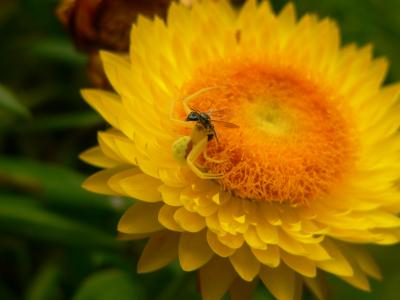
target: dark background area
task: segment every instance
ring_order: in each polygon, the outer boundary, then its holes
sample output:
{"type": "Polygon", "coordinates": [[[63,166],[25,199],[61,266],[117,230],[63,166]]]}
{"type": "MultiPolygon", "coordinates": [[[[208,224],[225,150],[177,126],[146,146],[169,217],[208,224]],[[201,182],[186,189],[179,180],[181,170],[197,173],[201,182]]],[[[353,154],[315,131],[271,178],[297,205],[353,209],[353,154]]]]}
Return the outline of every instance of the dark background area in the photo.
{"type": "MultiPolygon", "coordinates": [[[[60,299],[84,300],[89,299],[154,299],[158,300],[179,299],[198,299],[194,273],[184,273],[176,263],[154,274],[136,275],[136,264],[144,242],[120,242],[115,240],[117,220],[132,200],[100,196],[85,192],[79,186],[87,175],[93,173],[95,169],[79,161],[78,154],[96,143],[96,131],[107,127],[102,120],[80,97],[79,90],[90,85],[86,72],[87,56],[75,50],[70,38],[55,16],[54,11],[59,1],[53,0],[0,0],[0,266],[0,300],[25,299],[31,300],[60,299]]],[[[392,64],[386,82],[400,81],[400,0],[359,0],[355,1],[337,0],[300,0],[295,2],[300,15],[311,12],[336,19],[340,27],[343,43],[356,42],[359,46],[372,42],[377,56],[386,56],[392,64]]],[[[372,294],[361,292],[332,277],[328,278],[330,299],[398,299],[400,292],[400,246],[383,247],[369,246],[382,269],[384,277],[382,282],[372,281],[372,294]]],[[[255,300],[272,299],[260,286],[255,296],[255,300]]],[[[282,8],[287,1],[274,0],[273,4],[276,9],[282,8]]],[[[313,299],[309,292],[305,292],[303,299],[313,299]]]]}

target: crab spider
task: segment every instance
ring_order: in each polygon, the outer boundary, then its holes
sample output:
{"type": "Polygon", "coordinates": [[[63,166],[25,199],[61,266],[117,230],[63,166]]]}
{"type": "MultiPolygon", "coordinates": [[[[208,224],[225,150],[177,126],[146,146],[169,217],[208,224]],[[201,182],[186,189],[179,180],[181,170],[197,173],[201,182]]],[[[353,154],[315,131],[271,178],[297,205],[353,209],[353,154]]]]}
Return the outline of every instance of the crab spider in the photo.
{"type": "Polygon", "coordinates": [[[174,158],[181,164],[187,164],[190,169],[201,179],[219,179],[223,177],[223,174],[210,174],[201,170],[195,163],[202,153],[204,158],[209,161],[216,163],[221,163],[222,161],[213,159],[207,156],[206,149],[209,141],[214,137],[216,137],[216,133],[209,115],[207,113],[196,111],[190,108],[189,101],[211,90],[218,88],[219,87],[207,87],[209,88],[204,88],[190,95],[184,99],[182,105],[187,116],[185,121],[173,118],[173,112],[175,101],[172,105],[170,112],[170,119],[177,124],[186,127],[192,128],[191,136],[184,136],[180,137],[173,143],[172,150],[174,158]],[[188,121],[196,121],[194,127],[191,126],[188,121]]]}

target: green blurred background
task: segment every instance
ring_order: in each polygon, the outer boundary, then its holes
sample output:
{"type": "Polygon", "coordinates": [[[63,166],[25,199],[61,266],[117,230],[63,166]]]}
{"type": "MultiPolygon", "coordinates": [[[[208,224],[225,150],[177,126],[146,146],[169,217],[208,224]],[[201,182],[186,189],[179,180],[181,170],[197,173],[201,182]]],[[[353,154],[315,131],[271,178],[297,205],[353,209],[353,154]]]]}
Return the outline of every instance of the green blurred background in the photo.
{"type": "MultiPolygon", "coordinates": [[[[85,149],[96,144],[96,130],[107,128],[102,120],[84,103],[79,94],[79,88],[90,86],[86,74],[86,56],[76,51],[69,37],[54,15],[57,0],[0,0],[0,7],[0,271],[0,299],[19,299],[38,300],[53,299],[100,300],[123,299],[200,299],[196,292],[195,274],[182,272],[176,263],[158,272],[144,275],[136,275],[136,263],[144,242],[117,242],[115,229],[118,219],[132,200],[99,196],[85,192],[79,187],[84,178],[96,170],[78,161],[78,154],[85,149]]],[[[355,42],[361,46],[371,41],[375,46],[375,54],[387,56],[392,63],[386,82],[400,81],[400,0],[360,0],[356,1],[336,0],[298,0],[296,4],[300,15],[310,11],[336,19],[340,26],[344,43],[355,42]]],[[[382,268],[384,278],[382,282],[372,281],[372,293],[365,293],[357,290],[332,277],[328,278],[330,299],[400,299],[400,246],[382,247],[371,246],[371,250],[382,268]]],[[[260,286],[253,299],[273,299],[260,286]]],[[[280,9],[286,2],[277,0],[273,2],[275,9],[280,9]]],[[[310,293],[305,291],[303,299],[313,299],[310,293]]]]}

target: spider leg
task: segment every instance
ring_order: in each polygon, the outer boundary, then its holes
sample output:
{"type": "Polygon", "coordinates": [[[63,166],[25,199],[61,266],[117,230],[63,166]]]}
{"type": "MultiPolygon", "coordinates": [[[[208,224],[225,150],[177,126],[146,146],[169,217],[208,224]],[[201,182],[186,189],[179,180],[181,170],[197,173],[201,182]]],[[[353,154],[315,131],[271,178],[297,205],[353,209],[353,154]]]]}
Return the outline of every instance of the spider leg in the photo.
{"type": "Polygon", "coordinates": [[[186,114],[189,114],[192,110],[189,105],[189,102],[194,99],[203,94],[211,90],[219,88],[218,86],[211,86],[213,87],[209,87],[203,88],[188,96],[184,98],[182,104],[186,114]]]}
{"type": "Polygon", "coordinates": [[[196,161],[206,148],[208,141],[206,136],[204,139],[203,139],[195,145],[193,147],[188,156],[186,160],[189,167],[199,178],[204,179],[219,179],[223,177],[223,174],[211,174],[201,171],[196,165],[196,161]]]}
{"type": "Polygon", "coordinates": [[[170,109],[169,115],[169,119],[177,125],[188,128],[192,128],[193,126],[193,125],[186,121],[175,118],[173,114],[176,102],[177,102],[176,98],[172,103],[170,109]]]}
{"type": "Polygon", "coordinates": [[[207,149],[205,149],[203,153],[203,155],[205,159],[206,160],[213,163],[218,163],[216,164],[222,163],[226,161],[226,159],[222,160],[220,160],[214,159],[208,156],[207,149]]]}

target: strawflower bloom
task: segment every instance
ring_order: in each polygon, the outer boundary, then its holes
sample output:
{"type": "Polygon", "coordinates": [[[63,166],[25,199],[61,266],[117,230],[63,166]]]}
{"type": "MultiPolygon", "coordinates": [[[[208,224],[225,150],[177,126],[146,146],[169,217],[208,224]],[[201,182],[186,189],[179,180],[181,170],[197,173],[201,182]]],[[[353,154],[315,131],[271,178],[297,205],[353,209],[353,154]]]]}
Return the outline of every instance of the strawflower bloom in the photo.
{"type": "Polygon", "coordinates": [[[334,21],[307,14],[297,21],[294,6],[290,3],[276,16],[267,2],[248,1],[238,13],[226,1],[203,1],[190,8],[172,3],[166,21],[141,17],[131,31],[131,46],[129,56],[101,52],[105,72],[117,93],[84,89],[83,95],[87,102],[103,116],[112,128],[98,133],[99,145],[82,153],[82,160],[105,169],[88,178],[83,187],[98,193],[131,197],[137,200],[120,219],[118,230],[122,239],[149,238],[138,263],[138,271],[142,273],[157,270],[178,258],[183,271],[198,270],[200,292],[204,300],[220,299],[228,292],[232,299],[249,299],[259,279],[277,299],[295,299],[305,284],[319,299],[325,298],[321,280],[325,272],[334,274],[355,287],[369,290],[368,276],[380,278],[380,273],[372,258],[359,244],[394,244],[400,240],[400,195],[398,184],[400,176],[399,99],[400,84],[381,87],[387,70],[387,60],[373,58],[371,47],[341,46],[338,29],[334,21]],[[184,122],[190,112],[193,121],[184,122]]]}

